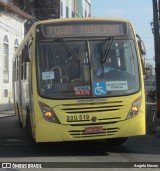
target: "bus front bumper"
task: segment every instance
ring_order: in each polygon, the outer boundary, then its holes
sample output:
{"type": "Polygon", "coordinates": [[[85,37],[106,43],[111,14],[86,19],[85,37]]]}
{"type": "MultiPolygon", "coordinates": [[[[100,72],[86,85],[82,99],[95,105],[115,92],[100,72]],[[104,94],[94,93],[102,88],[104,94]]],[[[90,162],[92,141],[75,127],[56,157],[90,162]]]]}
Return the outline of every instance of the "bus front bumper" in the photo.
{"type": "Polygon", "coordinates": [[[140,113],[138,115],[130,119],[110,124],[100,124],[96,123],[95,125],[79,125],[81,126],[54,124],[56,123],[47,122],[46,120],[42,119],[39,121],[35,129],[35,138],[36,142],[51,142],[72,141],[91,140],[106,139],[113,138],[126,137],[142,135],[145,135],[146,131],[144,114],[140,113]],[[85,130],[90,130],[88,131],[85,130]]]}

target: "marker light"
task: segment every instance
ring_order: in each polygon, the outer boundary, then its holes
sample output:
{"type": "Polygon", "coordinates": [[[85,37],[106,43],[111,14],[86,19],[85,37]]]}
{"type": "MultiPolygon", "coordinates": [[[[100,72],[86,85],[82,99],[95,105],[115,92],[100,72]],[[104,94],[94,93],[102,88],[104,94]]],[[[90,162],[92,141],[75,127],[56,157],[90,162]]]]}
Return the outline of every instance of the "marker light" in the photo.
{"type": "Polygon", "coordinates": [[[59,123],[60,125],[60,123],[56,115],[52,109],[52,108],[45,104],[41,102],[39,102],[39,105],[43,114],[44,119],[50,122],[57,123],[59,123]]]}
{"type": "Polygon", "coordinates": [[[138,98],[133,102],[127,117],[127,119],[129,119],[135,116],[139,113],[140,108],[142,99],[141,95],[139,98],[138,98]]]}

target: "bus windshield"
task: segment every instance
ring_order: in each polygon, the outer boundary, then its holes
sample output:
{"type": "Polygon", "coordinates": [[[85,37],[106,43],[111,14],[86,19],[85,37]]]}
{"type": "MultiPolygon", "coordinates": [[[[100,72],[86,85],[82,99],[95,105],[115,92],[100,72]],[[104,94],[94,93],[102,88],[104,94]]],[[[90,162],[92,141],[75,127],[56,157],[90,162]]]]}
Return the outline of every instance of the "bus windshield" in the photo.
{"type": "Polygon", "coordinates": [[[55,99],[59,99],[95,97],[104,97],[120,96],[125,95],[132,94],[138,91],[140,87],[139,78],[139,70],[136,51],[134,41],[130,39],[116,39],[116,37],[108,37],[106,38],[95,38],[67,39],[57,38],[46,40],[40,41],[37,45],[37,71],[38,91],[40,96],[47,98],[55,99]]]}

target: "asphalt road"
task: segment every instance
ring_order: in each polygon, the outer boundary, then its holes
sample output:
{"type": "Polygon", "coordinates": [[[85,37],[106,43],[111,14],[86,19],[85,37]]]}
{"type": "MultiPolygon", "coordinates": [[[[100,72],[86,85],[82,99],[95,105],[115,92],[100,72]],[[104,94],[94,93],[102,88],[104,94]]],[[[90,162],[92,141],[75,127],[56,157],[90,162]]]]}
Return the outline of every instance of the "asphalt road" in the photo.
{"type": "MultiPolygon", "coordinates": [[[[94,167],[90,170],[96,170],[95,164],[99,164],[101,168],[101,162],[105,163],[110,162],[114,162],[110,164],[117,164],[117,162],[125,162],[125,164],[128,162],[141,162],[146,163],[155,162],[159,162],[160,156],[160,138],[159,133],[155,134],[148,134],[144,136],[135,137],[129,138],[127,142],[120,146],[109,146],[103,141],[94,141],[74,142],[52,143],[46,143],[38,145],[29,145],[25,139],[24,133],[22,128],[19,128],[17,118],[14,116],[10,116],[12,117],[0,118],[0,162],[23,162],[21,163],[30,162],[51,162],[53,168],[53,162],[57,162],[56,163],[55,167],[63,167],[63,165],[67,167],[66,163],[78,162],[78,167],[82,168],[83,167],[94,167]],[[87,162],[89,166],[84,163],[87,162]]],[[[160,162],[159,165],[160,168],[160,162]]]]}

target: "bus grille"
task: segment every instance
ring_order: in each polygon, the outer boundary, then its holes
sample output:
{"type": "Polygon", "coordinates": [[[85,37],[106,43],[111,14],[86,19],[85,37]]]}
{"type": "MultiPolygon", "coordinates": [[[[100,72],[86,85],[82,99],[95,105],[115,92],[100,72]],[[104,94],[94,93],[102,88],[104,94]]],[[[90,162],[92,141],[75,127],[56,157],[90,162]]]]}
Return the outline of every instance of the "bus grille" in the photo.
{"type": "MultiPolygon", "coordinates": [[[[63,104],[61,110],[67,114],[71,115],[78,114],[80,115],[85,114],[92,114],[93,116],[95,113],[98,118],[98,124],[112,124],[120,121],[124,119],[124,118],[121,117],[120,112],[121,114],[120,110],[122,110],[124,106],[122,101],[112,101],[110,102],[90,103],[70,104],[63,104]],[[100,114],[104,114],[102,115],[100,117],[100,114]]],[[[87,124],[91,121],[89,120],[84,121],[82,120],[78,120],[76,121],[66,121],[69,123],[73,126],[81,125],[89,125],[87,124]]],[[[96,125],[96,121],[95,123],[90,123],[96,125]]]]}
{"type": "Polygon", "coordinates": [[[92,138],[103,136],[112,136],[116,134],[118,132],[119,128],[106,128],[108,129],[104,128],[103,127],[103,132],[99,133],[86,134],[84,130],[72,130],[68,131],[69,135],[73,137],[71,138],[83,138],[94,137],[92,138]]]}

